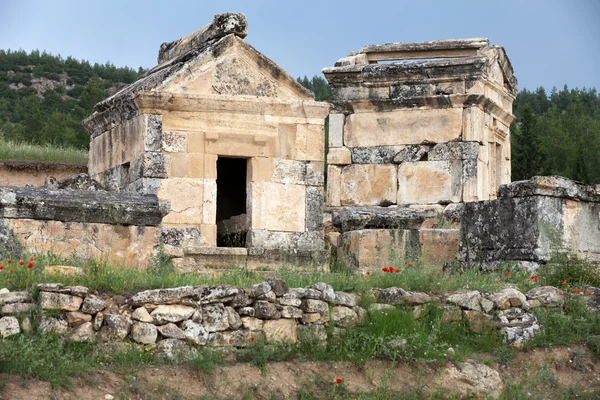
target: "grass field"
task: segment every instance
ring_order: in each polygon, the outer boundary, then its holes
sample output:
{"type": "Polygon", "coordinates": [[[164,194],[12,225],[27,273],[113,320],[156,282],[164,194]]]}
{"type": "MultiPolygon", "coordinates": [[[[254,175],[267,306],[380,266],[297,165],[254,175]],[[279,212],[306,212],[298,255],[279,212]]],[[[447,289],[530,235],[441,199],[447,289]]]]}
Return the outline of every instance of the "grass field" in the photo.
{"type": "Polygon", "coordinates": [[[0,139],[0,160],[21,161],[30,161],[49,162],[80,165],[87,165],[87,152],[79,149],[64,147],[58,147],[47,145],[35,145],[23,143],[16,143],[0,139]]]}

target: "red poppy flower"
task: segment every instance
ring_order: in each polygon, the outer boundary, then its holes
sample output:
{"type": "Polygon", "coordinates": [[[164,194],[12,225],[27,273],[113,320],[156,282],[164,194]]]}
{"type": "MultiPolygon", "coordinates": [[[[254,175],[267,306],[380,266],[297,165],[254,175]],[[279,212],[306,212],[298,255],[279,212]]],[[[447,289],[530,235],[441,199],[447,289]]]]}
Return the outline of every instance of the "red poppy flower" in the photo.
{"type": "Polygon", "coordinates": [[[31,269],[35,266],[34,265],[33,263],[29,263],[28,266],[29,269],[31,269]]]}
{"type": "Polygon", "coordinates": [[[568,282],[564,281],[562,283],[563,286],[567,285],[567,283],[568,282]]]}
{"type": "Polygon", "coordinates": [[[248,340],[253,341],[256,339],[254,337],[249,337],[251,338],[248,340]]]}
{"type": "Polygon", "coordinates": [[[33,261],[31,262],[35,261],[35,258],[34,257],[30,257],[30,261],[33,261]]]}
{"type": "Polygon", "coordinates": [[[579,287],[576,291],[578,294],[582,292],[582,291],[579,287]]]}
{"type": "Polygon", "coordinates": [[[574,294],[575,294],[575,290],[572,290],[571,293],[574,294]]]}
{"type": "Polygon", "coordinates": [[[395,273],[399,273],[401,271],[397,269],[396,268],[395,273]]]}
{"type": "Polygon", "coordinates": [[[535,276],[533,274],[530,278],[530,279],[535,280],[535,276]]]}
{"type": "Polygon", "coordinates": [[[337,379],[336,377],[336,384],[341,384],[343,381],[343,379],[338,377],[337,379]]]}
{"type": "Polygon", "coordinates": [[[366,274],[369,275],[370,275],[370,271],[367,271],[366,274]]]}
{"type": "Polygon", "coordinates": [[[533,280],[537,283],[539,281],[538,277],[535,277],[535,280],[533,280]]]}
{"type": "Polygon", "coordinates": [[[20,265],[24,265],[25,264],[24,261],[19,261],[19,262],[20,265]]]}
{"type": "Polygon", "coordinates": [[[410,263],[409,262],[408,267],[413,267],[413,265],[414,264],[410,263]]]}
{"type": "Polygon", "coordinates": [[[0,265],[0,270],[3,270],[4,268],[4,266],[2,265],[0,265]]]}
{"type": "Polygon", "coordinates": [[[591,296],[592,294],[593,296],[593,292],[592,291],[588,291],[587,294],[591,296]]]}
{"type": "Polygon", "coordinates": [[[13,273],[14,273],[14,269],[12,269],[8,272],[13,273]]]}
{"type": "Polygon", "coordinates": [[[510,276],[510,271],[506,271],[505,274],[506,276],[510,276]]]}
{"type": "Polygon", "coordinates": [[[382,269],[383,272],[388,272],[388,268],[385,267],[383,268],[382,269]]]}
{"type": "Polygon", "coordinates": [[[12,263],[12,260],[8,259],[10,260],[7,260],[8,265],[9,264],[12,263]]]}

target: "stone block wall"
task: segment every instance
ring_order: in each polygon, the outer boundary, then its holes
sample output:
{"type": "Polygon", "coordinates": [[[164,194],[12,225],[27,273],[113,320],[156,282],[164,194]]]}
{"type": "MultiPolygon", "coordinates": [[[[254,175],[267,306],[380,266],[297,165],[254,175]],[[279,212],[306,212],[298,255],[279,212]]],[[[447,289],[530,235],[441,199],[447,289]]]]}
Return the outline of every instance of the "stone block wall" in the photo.
{"type": "Polygon", "coordinates": [[[431,232],[432,226],[414,226],[415,232],[349,232],[343,229],[339,230],[352,259],[370,269],[380,263],[424,257],[439,265],[454,259],[458,246],[457,219],[451,224],[444,224],[444,206],[495,198],[498,185],[510,182],[510,125],[513,120],[512,105],[517,89],[511,66],[502,47],[490,46],[488,39],[463,39],[417,43],[397,43],[367,46],[337,61],[335,66],[323,70],[332,91],[333,110],[329,117],[329,152],[327,156],[327,209],[372,207],[371,212],[385,214],[391,207],[436,210],[439,231],[431,232]],[[368,240],[379,244],[358,254],[354,242],[368,240]],[[445,248],[438,252],[431,242],[434,236],[445,248]],[[409,241],[400,238],[406,236],[416,238],[409,241]],[[384,254],[395,251],[395,257],[384,254]]]}
{"type": "Polygon", "coordinates": [[[71,341],[97,341],[104,342],[129,340],[153,350],[166,359],[192,357],[202,347],[248,347],[259,341],[269,344],[285,343],[292,344],[303,339],[316,340],[325,345],[330,337],[336,338],[347,330],[364,324],[368,315],[385,313],[396,306],[411,307],[417,319],[426,305],[442,307],[445,323],[463,323],[476,332],[487,328],[498,329],[508,344],[522,344],[542,329],[531,310],[537,307],[561,308],[564,303],[563,293],[555,287],[535,287],[525,294],[511,287],[496,293],[485,293],[473,290],[431,293],[413,292],[397,287],[374,289],[368,294],[374,302],[366,310],[359,306],[357,297],[354,293],[337,292],[328,284],[321,282],[302,288],[289,288],[282,279],[271,278],[248,289],[222,285],[212,286],[192,286],[147,290],[128,296],[110,296],[91,293],[87,287],[49,283],[37,285],[37,301],[29,291],[10,291],[6,288],[0,289],[0,337],[5,338],[30,332],[35,328],[43,334],[60,335],[71,341]]]}
{"type": "Polygon", "coordinates": [[[477,202],[465,204],[460,233],[460,257],[463,262],[487,268],[494,268],[499,261],[517,261],[530,268],[535,268],[540,263],[546,263],[559,254],[594,262],[600,263],[600,185],[585,185],[557,176],[542,177],[538,176],[526,181],[520,181],[501,186],[496,200],[477,202]]]}
{"type": "MultiPolygon", "coordinates": [[[[141,195],[123,192],[119,193],[100,190],[89,190],[95,188],[91,186],[86,189],[72,189],[17,187],[0,187],[0,258],[9,258],[16,257],[23,251],[45,254],[50,253],[67,258],[75,256],[81,259],[91,258],[121,266],[144,268],[158,252],[161,232],[158,227],[165,212],[165,208],[155,195],[141,195]]],[[[54,184],[61,187],[65,181],[59,181],[54,184]]],[[[82,176],[74,182],[81,184],[82,176]]]]}
{"type": "Polygon", "coordinates": [[[87,166],[46,162],[14,161],[4,160],[0,162],[0,186],[23,186],[27,185],[42,186],[45,184],[48,177],[53,177],[60,180],[76,174],[87,173],[87,166]]]}

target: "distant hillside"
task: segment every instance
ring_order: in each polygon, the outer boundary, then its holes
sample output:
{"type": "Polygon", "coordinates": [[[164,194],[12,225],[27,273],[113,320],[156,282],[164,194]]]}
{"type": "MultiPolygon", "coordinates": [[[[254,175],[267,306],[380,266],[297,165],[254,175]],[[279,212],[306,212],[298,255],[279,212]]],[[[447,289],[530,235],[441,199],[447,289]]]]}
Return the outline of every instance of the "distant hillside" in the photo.
{"type": "Polygon", "coordinates": [[[9,141],[72,147],[87,149],[89,144],[89,134],[81,127],[81,121],[92,113],[95,104],[125,85],[134,82],[144,70],[140,67],[137,71],[127,67],[118,68],[109,63],[92,65],[86,61],[80,61],[70,57],[64,58],[37,51],[29,53],[22,51],[0,50],[0,138],[9,141]]]}

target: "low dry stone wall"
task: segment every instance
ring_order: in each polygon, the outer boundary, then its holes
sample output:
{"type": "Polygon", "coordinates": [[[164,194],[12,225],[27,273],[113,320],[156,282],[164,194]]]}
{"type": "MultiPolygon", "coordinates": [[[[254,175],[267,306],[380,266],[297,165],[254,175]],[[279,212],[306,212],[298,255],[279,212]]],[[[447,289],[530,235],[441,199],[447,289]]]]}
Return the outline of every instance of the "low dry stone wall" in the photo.
{"type": "Polygon", "coordinates": [[[524,294],[513,288],[487,294],[476,291],[461,291],[432,294],[408,291],[396,287],[371,290],[377,303],[369,304],[368,311],[357,305],[356,294],[334,291],[331,285],[320,282],[304,288],[289,288],[283,280],[271,278],[248,289],[226,286],[190,286],[142,291],[128,297],[119,295],[105,296],[90,293],[88,288],[80,286],[64,286],[60,283],[38,284],[36,297],[27,291],[0,290],[0,337],[5,338],[36,329],[43,333],[63,335],[73,341],[98,340],[102,342],[129,340],[143,345],[155,347],[158,354],[168,359],[191,355],[200,347],[247,347],[257,340],[263,340],[267,343],[294,343],[303,338],[315,338],[326,343],[328,326],[332,326],[334,335],[342,334],[344,330],[364,323],[367,313],[386,312],[398,305],[413,307],[417,319],[425,304],[434,303],[444,308],[444,320],[448,322],[466,321],[474,332],[488,325],[499,329],[508,344],[518,344],[529,340],[542,328],[531,311],[535,307],[563,307],[563,293],[555,287],[537,287],[524,294]],[[40,315],[38,320],[33,321],[31,315],[40,315]],[[35,309],[39,309],[40,313],[31,313],[35,309]]]}

